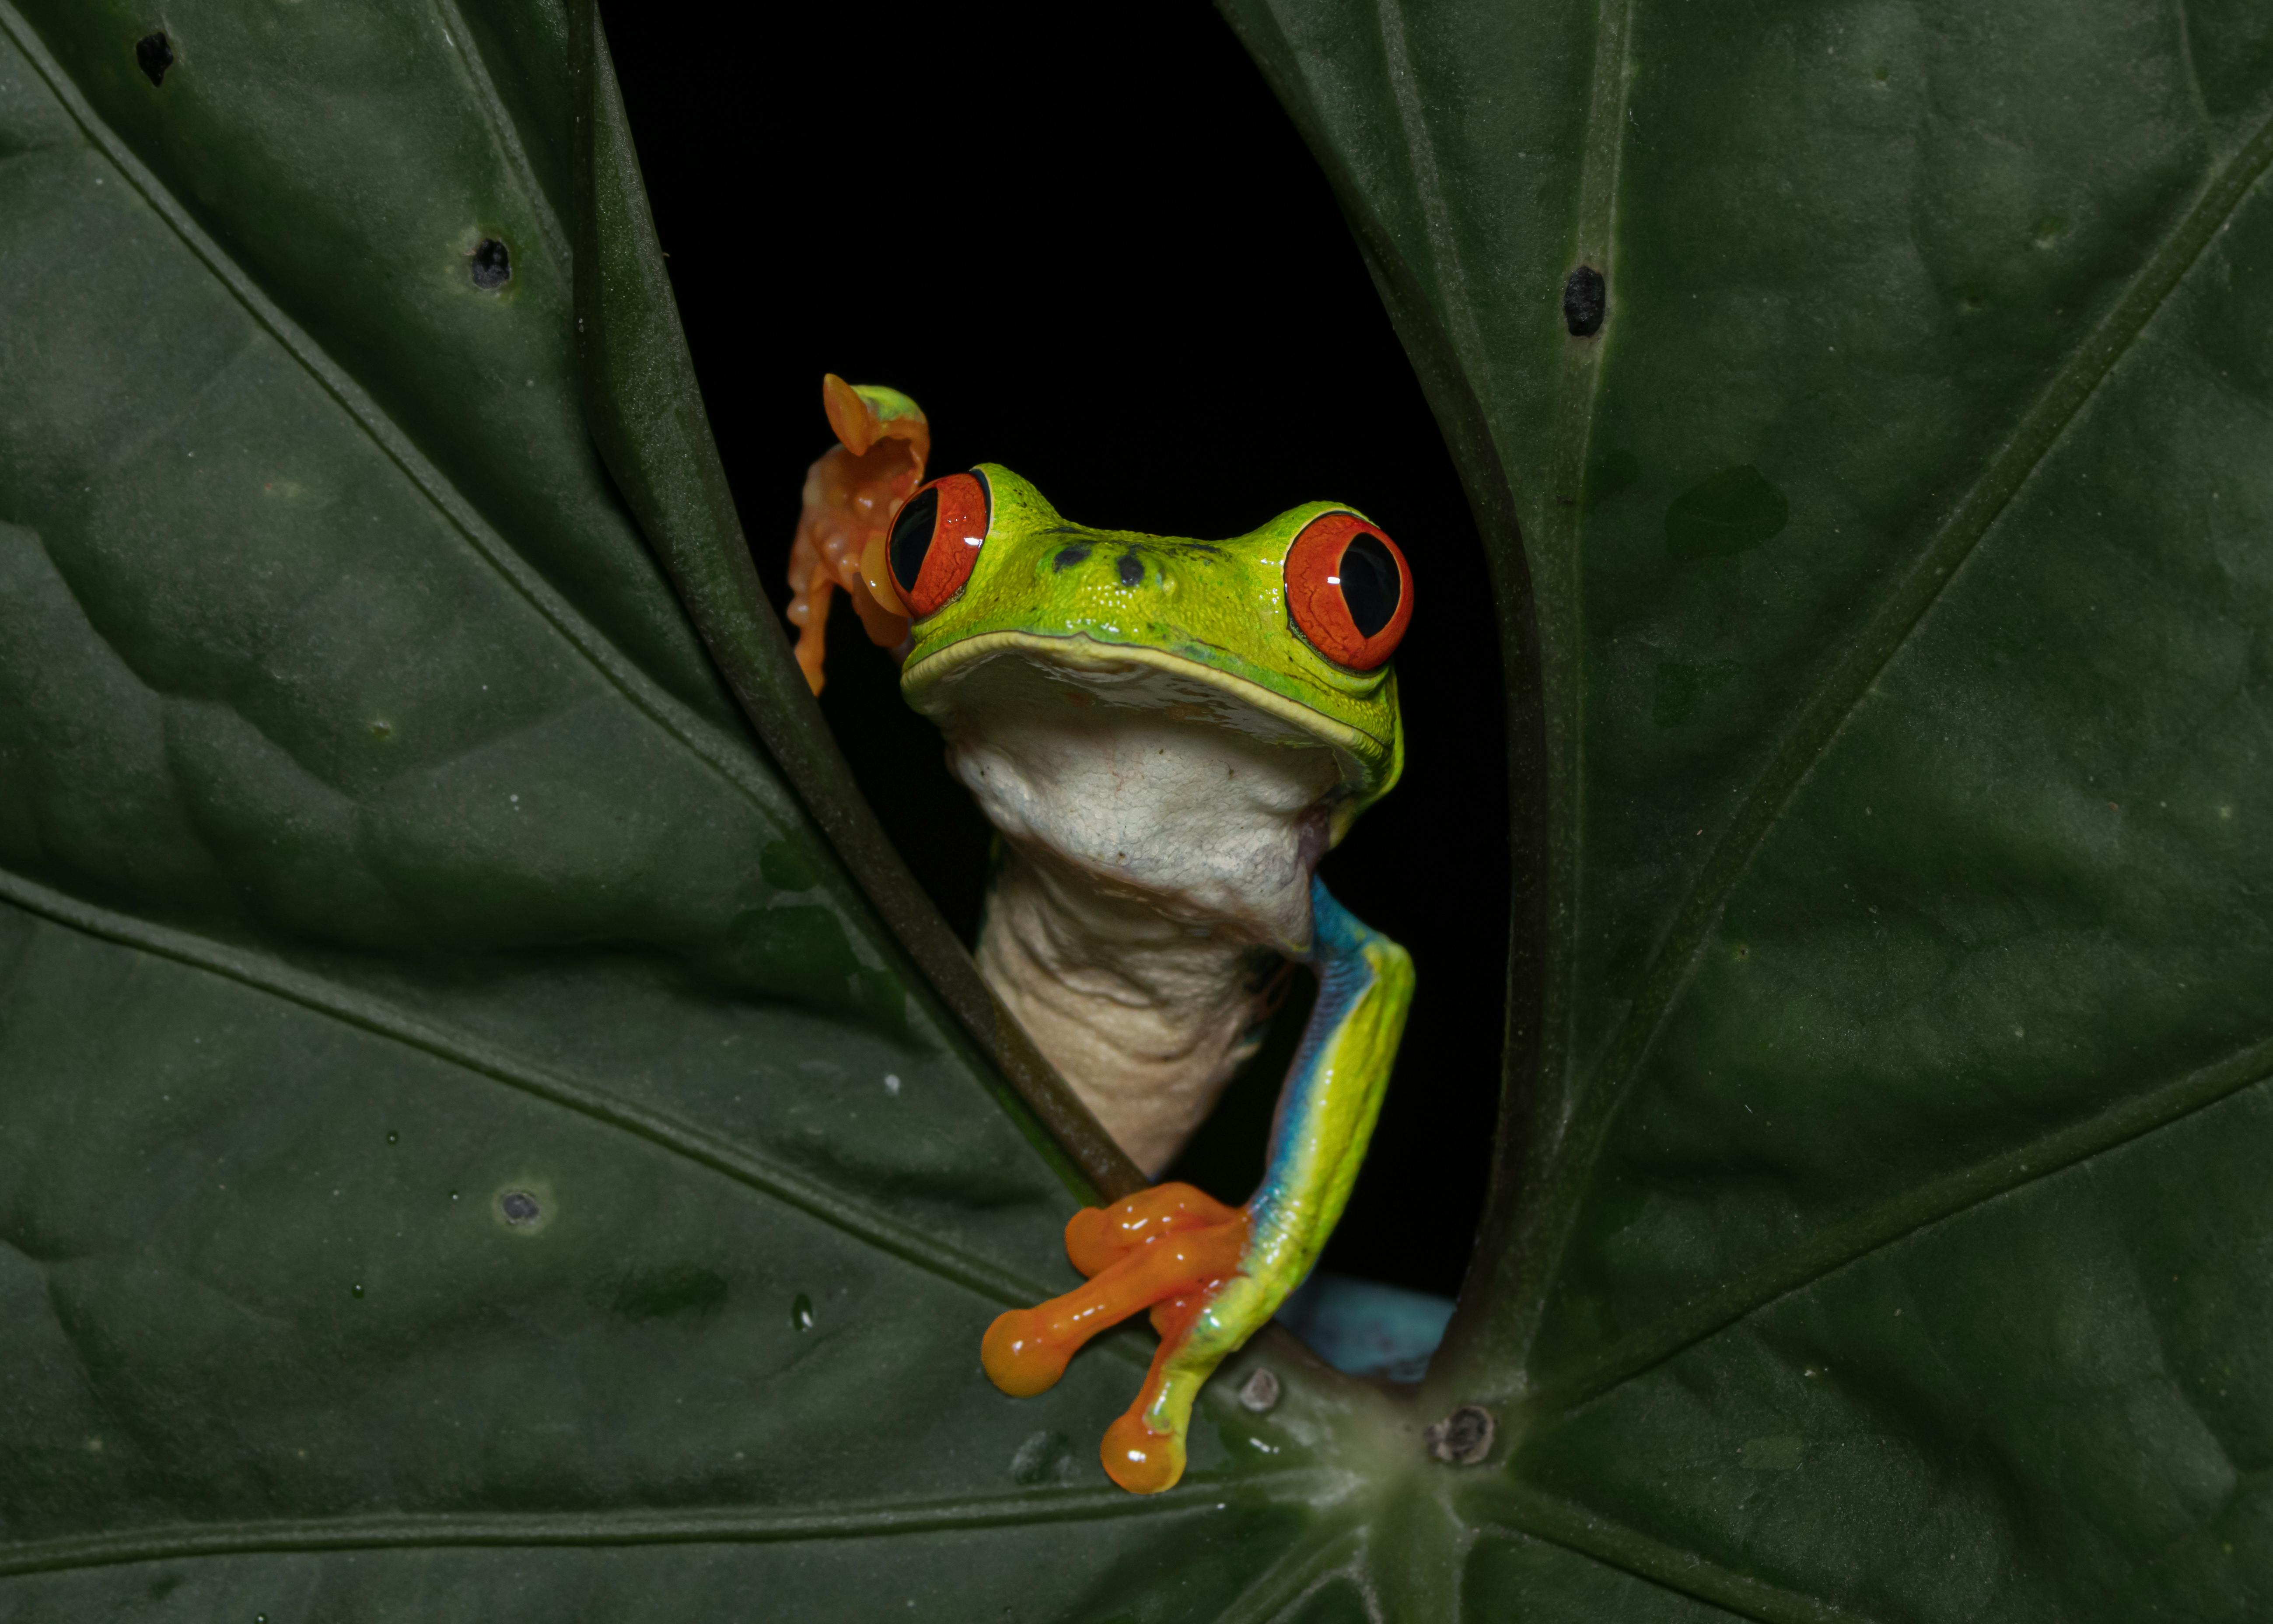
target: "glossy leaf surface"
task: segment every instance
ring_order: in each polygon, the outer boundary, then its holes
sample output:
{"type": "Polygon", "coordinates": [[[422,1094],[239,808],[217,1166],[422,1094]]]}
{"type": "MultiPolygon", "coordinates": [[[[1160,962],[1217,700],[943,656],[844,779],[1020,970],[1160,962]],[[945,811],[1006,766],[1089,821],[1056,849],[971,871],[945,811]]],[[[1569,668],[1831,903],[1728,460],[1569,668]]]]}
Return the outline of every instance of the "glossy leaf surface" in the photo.
{"type": "Polygon", "coordinates": [[[709,657],[658,560],[727,600],[726,545],[702,506],[707,443],[668,309],[636,300],[643,242],[620,187],[590,206],[629,149],[574,143],[621,112],[557,7],[175,5],[165,19],[171,64],[154,85],[137,60],[142,11],[73,2],[0,11],[0,1611],[11,1619],[714,1618],[826,1598],[839,1617],[1003,1603],[1059,1617],[1164,1541],[1187,1555],[1189,1595],[1236,1588],[1229,1562],[1286,1540],[1296,1518],[1232,1469],[1286,1488],[1268,1451],[1317,1424],[1300,1371],[1266,1425],[1221,1397],[1201,1423],[1189,1486],[1138,1502],[1106,1485],[1093,1452],[1145,1354],[1129,1335],[1038,1402],[996,1395],[974,1355],[993,1314],[1072,1282],[1058,1239],[1084,1182],[999,1081],[837,860],[866,813],[841,798],[817,818],[776,761],[825,784],[825,738],[778,641],[768,750],[716,672],[764,703],[765,655],[709,657]],[[612,259],[578,267],[599,213],[612,259]],[[1091,1561],[1058,1560],[1069,1519],[1091,1561]],[[651,551],[625,500],[664,530],[651,551]]]}
{"type": "Polygon", "coordinates": [[[2242,1619],[2263,1611],[2273,1553],[2258,1471],[2269,1425],[2264,1248],[2273,1071],[2273,773],[2261,710],[2273,608],[2273,15],[2233,4],[1391,6],[1256,3],[1229,9],[1332,175],[1488,521],[1509,607],[1532,613],[1542,679],[1536,1077],[1519,1063],[1486,1243],[1431,1390],[1500,1407],[1510,1441],[1458,1508],[1474,1616],[1624,1617],[1609,1577],[1593,1599],[1547,1605],[1511,1528],[1759,1618],[2242,1619]],[[1561,294],[1581,265],[1606,279],[1601,333],[1573,336],[1561,294]]]}
{"type": "Polygon", "coordinates": [[[1088,1619],[2248,1619],[2265,1610],[2268,1410],[2273,772],[2258,698],[2273,622],[2273,20],[2243,4],[1376,6],[1234,0],[1229,12],[1332,177],[1467,476],[1494,559],[1511,658],[1519,886],[1509,1117],[1490,1218],[1450,1342],[1417,1402],[1386,1401],[1264,1348],[1288,1396],[1258,1420],[1214,1387],[1185,1488],[1146,1501],[1106,1488],[1091,1452],[1147,1340],[1125,1335],[1039,1401],[994,1395],[970,1353],[995,1308],[1068,1282],[1057,1229],[1084,1188],[1120,1176],[986,1006],[859,807],[747,581],[589,13],[529,0],[172,5],[156,84],[149,16],[111,0],[0,0],[0,1601],[20,1620],[782,1616],[1088,1619]],[[1498,1423],[1482,1466],[1430,1461],[1419,1426],[1468,1402],[1498,1423]],[[1564,289],[1582,263],[1606,279],[1600,330],[1572,335],[1564,289]]]}

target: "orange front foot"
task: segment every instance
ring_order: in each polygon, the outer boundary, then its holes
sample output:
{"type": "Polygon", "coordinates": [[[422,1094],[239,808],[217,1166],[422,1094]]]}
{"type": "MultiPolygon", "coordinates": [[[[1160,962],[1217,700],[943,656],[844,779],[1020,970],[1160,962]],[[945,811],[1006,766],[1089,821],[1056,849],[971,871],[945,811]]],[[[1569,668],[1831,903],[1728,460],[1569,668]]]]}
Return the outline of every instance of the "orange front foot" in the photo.
{"type": "Polygon", "coordinates": [[[1055,1384],[1074,1353],[1097,1334],[1147,1307],[1161,1340],[1143,1387],[1128,1411],[1107,1430],[1101,1452],[1106,1473],[1125,1490],[1153,1493],[1174,1485],[1184,1469],[1183,1433],[1193,1392],[1231,1347],[1196,1347],[1194,1333],[1206,1310],[1236,1273],[1249,1242],[1249,1216],[1187,1184],[1171,1184],[1144,1191],[1106,1208],[1083,1208],[1066,1226],[1067,1254],[1089,1283],[1035,1308],[1006,1312],[995,1320],[982,1342],[982,1365],[998,1388],[1015,1396],[1031,1396],[1055,1384]]]}
{"type": "Polygon", "coordinates": [[[795,655],[814,694],[822,691],[827,619],[834,590],[845,590],[873,643],[896,648],[906,635],[908,620],[885,568],[884,549],[891,518],[921,482],[929,448],[928,423],[912,401],[897,392],[874,386],[851,386],[830,373],[824,378],[823,407],[839,441],[809,468],[788,574],[793,597],[786,616],[799,631],[795,655]]]}

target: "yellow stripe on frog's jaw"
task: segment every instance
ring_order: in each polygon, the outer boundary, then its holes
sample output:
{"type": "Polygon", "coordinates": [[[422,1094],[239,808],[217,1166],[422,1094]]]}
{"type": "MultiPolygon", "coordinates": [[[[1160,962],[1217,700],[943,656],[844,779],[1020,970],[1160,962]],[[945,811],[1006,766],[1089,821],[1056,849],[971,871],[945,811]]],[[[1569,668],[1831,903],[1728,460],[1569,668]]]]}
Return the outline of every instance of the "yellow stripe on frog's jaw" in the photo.
{"type": "MultiPolygon", "coordinates": [[[[1059,635],[1004,629],[974,635],[911,660],[902,674],[903,692],[912,709],[934,718],[952,708],[940,698],[945,686],[979,663],[1005,655],[1021,654],[1073,673],[1135,664],[1191,679],[1249,708],[1306,733],[1332,748],[1355,796],[1350,812],[1387,793],[1401,769],[1400,739],[1384,740],[1216,665],[1145,645],[1105,642],[1083,633],[1059,635]]],[[[1393,716],[1393,673],[1390,679],[1393,716]]]]}

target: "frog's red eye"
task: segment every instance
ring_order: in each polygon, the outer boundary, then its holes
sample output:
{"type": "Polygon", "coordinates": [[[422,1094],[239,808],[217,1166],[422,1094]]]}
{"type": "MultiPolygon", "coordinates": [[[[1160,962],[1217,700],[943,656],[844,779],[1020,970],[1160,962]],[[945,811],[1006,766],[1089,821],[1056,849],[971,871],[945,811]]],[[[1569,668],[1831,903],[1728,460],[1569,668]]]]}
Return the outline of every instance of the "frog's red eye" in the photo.
{"type": "Polygon", "coordinates": [[[1370,671],[1388,661],[1405,633],[1411,617],[1413,590],[1410,570],[1400,550],[1377,527],[1351,513],[1331,513],[1313,520],[1297,537],[1287,557],[1284,572],[1290,614],[1298,630],[1323,656],[1354,671],[1370,671]]]}
{"type": "Polygon", "coordinates": [[[887,559],[894,583],[915,619],[933,614],[960,593],[972,570],[990,523],[990,492],[982,476],[960,472],[932,482],[919,488],[902,507],[890,527],[887,559]]]}

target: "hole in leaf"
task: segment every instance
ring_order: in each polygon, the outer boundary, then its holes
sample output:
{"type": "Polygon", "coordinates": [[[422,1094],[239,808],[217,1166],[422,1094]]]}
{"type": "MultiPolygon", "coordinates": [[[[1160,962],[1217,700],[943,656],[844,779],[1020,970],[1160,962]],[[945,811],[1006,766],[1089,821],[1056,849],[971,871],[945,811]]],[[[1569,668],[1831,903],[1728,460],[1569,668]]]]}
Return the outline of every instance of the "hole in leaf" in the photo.
{"type": "Polygon", "coordinates": [[[1602,273],[1591,267],[1582,265],[1571,271],[1563,291],[1562,306],[1567,329],[1573,337],[1590,337],[1600,330],[1606,313],[1606,282],[1602,273]]]}
{"type": "Polygon", "coordinates": [[[491,237],[482,239],[471,255],[471,277],[476,286],[484,290],[496,290],[505,286],[510,280],[512,274],[509,250],[502,240],[491,237]]]}
{"type": "Polygon", "coordinates": [[[154,31],[136,41],[135,51],[137,64],[154,86],[161,86],[167,71],[173,64],[175,58],[167,36],[162,31],[154,31]]]}

